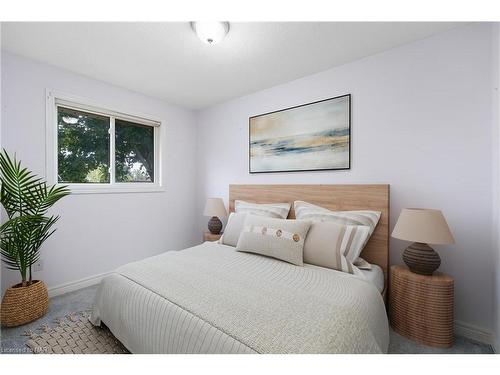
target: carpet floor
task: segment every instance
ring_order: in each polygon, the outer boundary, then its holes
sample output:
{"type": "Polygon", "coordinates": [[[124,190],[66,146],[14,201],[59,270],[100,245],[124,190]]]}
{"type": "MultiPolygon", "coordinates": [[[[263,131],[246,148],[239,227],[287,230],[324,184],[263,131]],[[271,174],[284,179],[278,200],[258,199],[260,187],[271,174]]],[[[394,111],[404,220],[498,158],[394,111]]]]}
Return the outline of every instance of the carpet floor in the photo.
{"type": "MultiPolygon", "coordinates": [[[[11,328],[1,328],[0,333],[0,352],[13,354],[32,353],[32,350],[25,344],[29,341],[31,333],[36,332],[41,333],[40,327],[47,325],[52,327],[61,319],[76,312],[85,311],[89,309],[98,286],[93,286],[55,297],[50,299],[48,313],[43,317],[34,322],[19,327],[11,328]]],[[[399,335],[391,329],[390,334],[390,339],[389,354],[493,354],[492,346],[461,337],[456,337],[454,346],[448,349],[444,349],[434,348],[418,344],[399,335]]]]}

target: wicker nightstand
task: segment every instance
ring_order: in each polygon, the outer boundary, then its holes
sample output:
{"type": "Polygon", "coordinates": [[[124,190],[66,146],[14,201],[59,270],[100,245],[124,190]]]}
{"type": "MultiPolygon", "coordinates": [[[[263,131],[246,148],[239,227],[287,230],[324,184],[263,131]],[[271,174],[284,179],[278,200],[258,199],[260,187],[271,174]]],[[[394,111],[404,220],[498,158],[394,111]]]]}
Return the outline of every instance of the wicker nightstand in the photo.
{"type": "Polygon", "coordinates": [[[219,240],[223,233],[217,234],[212,234],[211,232],[207,231],[206,230],[203,234],[203,241],[215,241],[219,240]]]}
{"type": "Polygon", "coordinates": [[[454,278],[440,272],[436,272],[431,276],[420,275],[412,272],[405,266],[392,266],[390,274],[390,289],[389,310],[391,324],[395,331],[408,338],[429,346],[440,347],[450,347],[453,343],[454,278]]]}

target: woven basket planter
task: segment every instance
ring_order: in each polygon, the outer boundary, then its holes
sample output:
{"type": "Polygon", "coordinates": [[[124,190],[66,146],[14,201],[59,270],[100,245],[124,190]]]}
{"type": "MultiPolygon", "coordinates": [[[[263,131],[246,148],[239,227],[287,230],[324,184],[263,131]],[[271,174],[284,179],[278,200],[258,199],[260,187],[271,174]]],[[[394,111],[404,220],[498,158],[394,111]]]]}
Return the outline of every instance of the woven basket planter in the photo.
{"type": "Polygon", "coordinates": [[[40,280],[36,280],[29,286],[23,287],[19,284],[7,289],[3,298],[1,305],[1,326],[12,327],[22,325],[28,323],[41,317],[48,311],[48,292],[44,283],[40,280]]]}

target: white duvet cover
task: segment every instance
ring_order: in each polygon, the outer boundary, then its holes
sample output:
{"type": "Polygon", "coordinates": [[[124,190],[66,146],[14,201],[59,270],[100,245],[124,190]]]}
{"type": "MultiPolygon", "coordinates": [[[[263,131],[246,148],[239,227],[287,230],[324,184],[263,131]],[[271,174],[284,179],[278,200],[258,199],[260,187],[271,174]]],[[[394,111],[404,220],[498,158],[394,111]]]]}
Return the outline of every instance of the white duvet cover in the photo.
{"type": "Polygon", "coordinates": [[[379,291],[371,282],[349,274],[310,265],[298,266],[263,256],[238,252],[232,247],[210,242],[181,251],[172,251],[121,267],[103,280],[97,293],[91,319],[94,324],[105,323],[117,338],[133,353],[383,353],[387,351],[389,339],[388,325],[384,303],[379,291]]]}

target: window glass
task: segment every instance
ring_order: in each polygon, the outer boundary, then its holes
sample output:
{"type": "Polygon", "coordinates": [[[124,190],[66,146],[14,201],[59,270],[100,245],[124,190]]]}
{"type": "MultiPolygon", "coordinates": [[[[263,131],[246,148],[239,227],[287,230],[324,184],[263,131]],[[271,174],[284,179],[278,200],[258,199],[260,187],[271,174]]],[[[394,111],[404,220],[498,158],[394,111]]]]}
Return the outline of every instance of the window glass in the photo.
{"type": "Polygon", "coordinates": [[[58,177],[58,182],[63,183],[110,183],[109,169],[110,153],[109,130],[110,118],[105,116],[89,113],[83,111],[66,108],[58,106],[58,177]]]}
{"type": "Polygon", "coordinates": [[[118,119],[115,119],[115,178],[117,183],[122,182],[154,182],[154,158],[155,154],[154,145],[154,128],[152,127],[118,119]]]}

